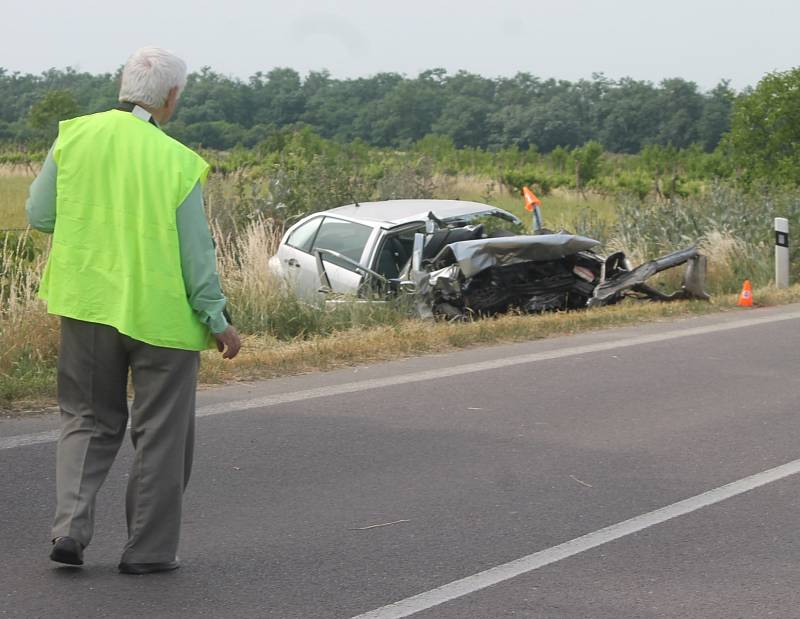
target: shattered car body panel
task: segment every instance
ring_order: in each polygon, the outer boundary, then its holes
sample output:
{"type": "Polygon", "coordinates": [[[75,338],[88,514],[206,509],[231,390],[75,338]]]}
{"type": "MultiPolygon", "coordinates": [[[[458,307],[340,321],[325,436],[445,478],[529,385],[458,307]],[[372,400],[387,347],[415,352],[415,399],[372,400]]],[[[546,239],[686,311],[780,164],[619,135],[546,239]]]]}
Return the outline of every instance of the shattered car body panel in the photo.
{"type": "Polygon", "coordinates": [[[562,233],[478,240],[454,243],[440,253],[427,267],[432,269],[416,276],[427,275],[427,288],[423,294],[434,313],[453,319],[479,314],[494,314],[514,308],[527,312],[574,309],[615,304],[631,293],[660,301],[695,298],[709,299],[704,287],[706,260],[694,246],[648,262],[634,269],[629,269],[627,260],[621,251],[605,259],[591,250],[600,243],[590,238],[562,233]],[[667,295],[646,284],[646,280],[659,272],[687,263],[682,289],[667,295]]]}
{"type": "Polygon", "coordinates": [[[627,290],[631,290],[645,294],[654,300],[667,301],[682,298],[692,298],[708,300],[710,296],[704,291],[707,260],[705,256],[700,255],[696,247],[677,251],[652,261],[647,262],[632,270],[617,270],[612,278],[607,279],[598,285],[588,305],[592,306],[604,304],[627,290]],[[680,265],[687,262],[687,268],[685,273],[682,287],[680,291],[667,295],[645,284],[646,280],[657,273],[680,265]]]}
{"type": "Polygon", "coordinates": [[[433,262],[441,261],[441,254],[450,255],[457,262],[464,277],[471,277],[489,267],[501,267],[526,262],[537,262],[562,259],[567,256],[599,245],[599,241],[585,237],[565,234],[548,234],[535,236],[512,236],[496,238],[485,238],[454,242],[446,246],[433,262]]]}
{"type": "Polygon", "coordinates": [[[510,311],[536,312],[584,308],[613,304],[630,295],[660,301],[709,298],[704,290],[706,261],[693,246],[633,267],[621,251],[605,257],[596,252],[599,242],[593,239],[564,232],[523,235],[497,230],[488,234],[484,223],[473,223],[489,215],[514,224],[520,221],[508,212],[486,205],[457,201],[403,200],[342,207],[309,216],[288,230],[277,255],[270,260],[270,267],[280,274],[292,269],[281,269],[281,261],[308,275],[313,267],[313,291],[307,286],[303,295],[330,300],[345,295],[374,299],[411,298],[415,313],[423,317],[440,316],[451,320],[510,311]],[[656,273],[687,264],[681,289],[667,295],[645,282],[656,273]],[[324,235],[325,228],[341,231],[338,235],[324,235]]]}

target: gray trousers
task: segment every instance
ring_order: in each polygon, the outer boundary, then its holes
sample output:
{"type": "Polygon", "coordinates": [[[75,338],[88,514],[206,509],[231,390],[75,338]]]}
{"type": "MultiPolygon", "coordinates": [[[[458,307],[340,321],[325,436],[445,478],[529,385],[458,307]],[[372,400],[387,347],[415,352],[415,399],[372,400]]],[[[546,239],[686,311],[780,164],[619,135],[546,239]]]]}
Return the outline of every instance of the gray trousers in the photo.
{"type": "Polygon", "coordinates": [[[128,563],[147,563],[169,561],[175,559],[180,533],[182,496],[190,475],[193,451],[195,400],[199,352],[157,347],[127,337],[111,327],[62,317],[61,324],[61,342],[58,364],[58,399],[61,412],[61,433],[57,448],[57,505],[52,537],[69,536],[86,546],[92,538],[96,495],[105,479],[124,438],[129,415],[127,400],[128,373],[130,368],[135,398],[130,412],[131,437],[135,453],[127,484],[126,507],[128,537],[121,560],[128,563]]]}

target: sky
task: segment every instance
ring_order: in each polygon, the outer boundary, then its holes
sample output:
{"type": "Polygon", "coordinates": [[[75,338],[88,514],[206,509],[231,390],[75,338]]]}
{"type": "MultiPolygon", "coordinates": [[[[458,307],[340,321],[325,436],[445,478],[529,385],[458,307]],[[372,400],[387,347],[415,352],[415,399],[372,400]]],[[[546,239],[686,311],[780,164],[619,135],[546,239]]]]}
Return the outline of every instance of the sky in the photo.
{"type": "Polygon", "coordinates": [[[93,73],[114,72],[137,47],[155,44],[172,50],[184,58],[192,71],[206,65],[223,74],[242,78],[277,67],[292,67],[303,75],[312,70],[328,69],[335,78],[367,76],[380,72],[398,72],[412,77],[426,69],[442,67],[453,73],[461,69],[491,77],[527,72],[540,77],[577,80],[600,72],[613,79],[625,77],[656,82],[675,76],[694,81],[706,91],[723,79],[729,79],[736,90],[755,85],[768,72],[800,66],[800,3],[795,0],[671,0],[662,3],[649,0],[459,0],[305,0],[263,1],[219,0],[133,0],[127,3],[104,0],[0,0],[0,66],[12,71],[38,73],[49,68],[71,67],[93,73]]]}

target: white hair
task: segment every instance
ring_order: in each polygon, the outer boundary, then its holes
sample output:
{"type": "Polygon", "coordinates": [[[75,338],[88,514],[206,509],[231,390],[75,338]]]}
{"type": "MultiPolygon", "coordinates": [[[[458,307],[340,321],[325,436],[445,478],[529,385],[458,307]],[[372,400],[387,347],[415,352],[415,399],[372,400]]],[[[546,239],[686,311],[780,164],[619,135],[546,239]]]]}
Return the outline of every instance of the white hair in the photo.
{"type": "Polygon", "coordinates": [[[176,86],[181,93],[186,83],[187,68],[184,61],[171,52],[162,48],[149,46],[141,48],[132,54],[123,68],[120,89],[118,97],[119,101],[142,104],[156,108],[162,107],[165,103],[170,90],[176,86]]]}

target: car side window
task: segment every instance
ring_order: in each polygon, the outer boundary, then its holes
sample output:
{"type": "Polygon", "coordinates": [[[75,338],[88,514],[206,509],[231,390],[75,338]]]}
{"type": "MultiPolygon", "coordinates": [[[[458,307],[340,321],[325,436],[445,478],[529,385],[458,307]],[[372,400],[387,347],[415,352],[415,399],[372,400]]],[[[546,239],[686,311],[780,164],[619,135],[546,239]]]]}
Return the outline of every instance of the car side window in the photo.
{"type": "MultiPolygon", "coordinates": [[[[354,261],[359,262],[367,242],[372,232],[372,227],[352,222],[325,217],[314,240],[312,249],[324,248],[338,252],[354,261]]],[[[324,255],[325,260],[352,270],[352,265],[329,255],[324,255]]]]}
{"type": "Polygon", "coordinates": [[[293,231],[285,243],[290,246],[305,252],[310,252],[313,241],[323,219],[322,217],[317,217],[305,223],[293,231]]]}

